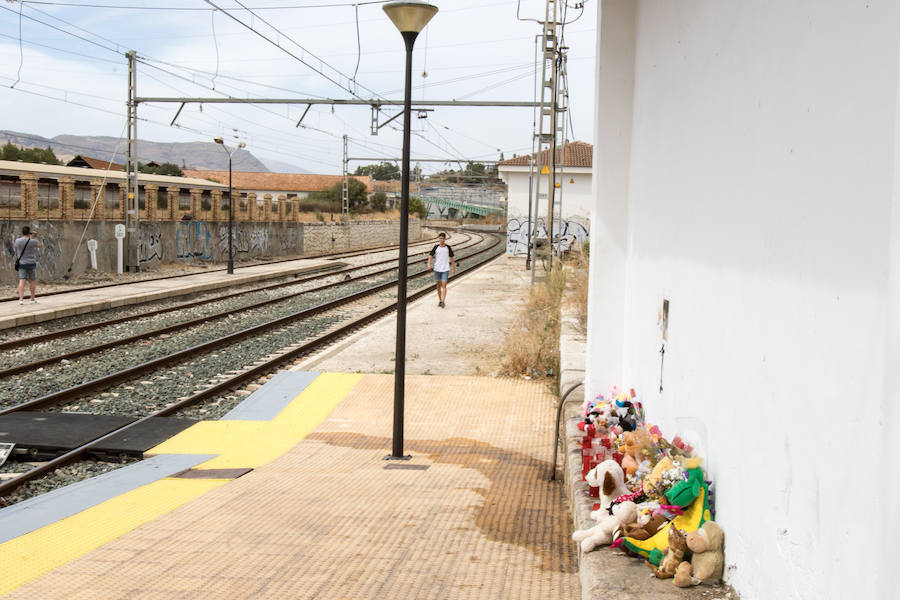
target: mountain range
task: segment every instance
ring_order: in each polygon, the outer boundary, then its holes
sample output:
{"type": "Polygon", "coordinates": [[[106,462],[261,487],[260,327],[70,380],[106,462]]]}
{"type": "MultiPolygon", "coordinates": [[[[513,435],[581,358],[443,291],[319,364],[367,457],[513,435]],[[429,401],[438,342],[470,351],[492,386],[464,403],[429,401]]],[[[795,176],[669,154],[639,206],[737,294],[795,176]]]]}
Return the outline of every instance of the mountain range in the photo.
{"type": "MultiPolygon", "coordinates": [[[[97,136],[58,135],[52,138],[0,129],[0,145],[10,142],[18,146],[28,148],[36,147],[45,148],[49,146],[57,157],[64,163],[77,155],[81,155],[122,164],[126,162],[126,141],[111,137],[97,136]]],[[[226,170],[228,166],[227,156],[218,143],[206,142],[168,143],[139,140],[137,146],[139,162],[146,163],[151,161],[172,163],[184,168],[197,169],[226,170]]],[[[232,169],[236,171],[306,173],[310,172],[288,163],[272,160],[268,165],[246,150],[240,148],[232,155],[232,169]]]]}

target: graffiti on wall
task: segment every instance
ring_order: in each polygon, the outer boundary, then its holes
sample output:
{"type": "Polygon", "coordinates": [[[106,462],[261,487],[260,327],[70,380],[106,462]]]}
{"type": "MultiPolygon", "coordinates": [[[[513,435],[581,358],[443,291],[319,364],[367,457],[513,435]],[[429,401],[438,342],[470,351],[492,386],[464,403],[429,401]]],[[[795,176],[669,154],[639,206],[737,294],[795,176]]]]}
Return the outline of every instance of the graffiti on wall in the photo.
{"type": "MultiPolygon", "coordinates": [[[[244,226],[234,228],[233,249],[235,254],[266,253],[269,249],[269,232],[267,227],[263,226],[244,226]]],[[[219,250],[222,255],[227,255],[228,231],[227,226],[220,226],[217,242],[219,250]]]]}
{"type": "Polygon", "coordinates": [[[286,253],[289,250],[298,251],[298,239],[297,230],[286,227],[277,231],[277,240],[282,252],[286,253]]]}
{"type": "MultiPolygon", "coordinates": [[[[37,272],[45,277],[52,277],[58,268],[67,269],[70,265],[61,263],[63,254],[61,245],[62,235],[56,225],[51,222],[43,221],[39,224],[35,222],[30,225],[33,231],[37,232],[37,238],[41,243],[41,248],[35,253],[38,262],[37,272]]],[[[21,236],[22,223],[14,225],[8,221],[0,224],[0,237],[3,241],[3,269],[11,271],[18,256],[14,246],[14,241],[21,236]]]]}
{"type": "Polygon", "coordinates": [[[139,232],[139,260],[141,264],[145,264],[155,261],[162,261],[164,256],[161,227],[159,223],[145,223],[141,225],[139,232]]]}
{"type": "MultiPolygon", "coordinates": [[[[539,217],[536,222],[536,230],[534,230],[534,222],[525,217],[512,217],[508,219],[507,232],[507,252],[514,255],[526,255],[528,250],[529,230],[538,242],[548,239],[547,225],[545,219],[539,217]]],[[[589,220],[573,218],[566,220],[554,220],[554,226],[553,245],[554,251],[566,252],[575,244],[582,245],[589,236],[589,220]]]]}
{"type": "Polygon", "coordinates": [[[175,224],[175,257],[182,260],[194,259],[211,260],[215,258],[215,246],[212,232],[209,225],[202,221],[182,221],[175,224]]]}

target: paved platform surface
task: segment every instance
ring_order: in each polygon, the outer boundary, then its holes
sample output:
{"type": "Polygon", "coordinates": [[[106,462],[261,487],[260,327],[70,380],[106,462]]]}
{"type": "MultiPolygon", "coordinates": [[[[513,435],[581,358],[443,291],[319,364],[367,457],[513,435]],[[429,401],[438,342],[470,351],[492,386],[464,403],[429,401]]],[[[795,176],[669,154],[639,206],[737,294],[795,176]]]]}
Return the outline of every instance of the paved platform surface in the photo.
{"type": "Polygon", "coordinates": [[[342,262],[325,259],[299,259],[237,268],[232,276],[223,271],[211,271],[167,279],[153,279],[121,285],[100,287],[44,296],[40,295],[40,281],[38,285],[37,304],[30,303],[27,287],[25,304],[21,305],[15,300],[0,302],[0,329],[4,329],[83,313],[222,288],[267,279],[319,270],[327,266],[340,267],[342,262]]]}
{"type": "Polygon", "coordinates": [[[0,543],[0,593],[4,599],[361,598],[507,598],[564,599],[580,597],[575,550],[562,482],[549,482],[553,440],[554,399],[542,382],[486,376],[464,376],[490,360],[473,352],[478,336],[461,324],[476,316],[495,315],[478,335],[498,338],[526,284],[516,263],[502,259],[483,272],[451,282],[446,310],[425,299],[410,308],[410,324],[417,327],[407,354],[424,364],[441,364],[444,375],[407,375],[404,447],[410,461],[384,461],[391,450],[393,394],[392,339],[392,320],[383,320],[328,357],[327,371],[370,371],[357,374],[329,372],[272,379],[272,390],[286,403],[281,410],[249,406],[221,421],[200,423],[152,450],[160,478],[131,477],[141,485],[111,497],[109,491],[93,506],[79,493],[84,509],[0,543]],[[461,349],[451,362],[447,348],[461,349]],[[377,349],[380,360],[365,363],[377,349]],[[296,384],[295,397],[285,387],[296,384]]]}
{"type": "MultiPolygon", "coordinates": [[[[282,428],[309,426],[309,410],[326,413],[302,440],[279,453],[259,450],[276,436],[260,422],[252,422],[254,435],[236,435],[230,448],[222,432],[188,442],[175,437],[158,451],[195,453],[204,446],[218,457],[195,468],[251,467],[255,470],[235,480],[166,478],[0,546],[4,561],[0,582],[27,578],[3,599],[292,598],[575,598],[579,596],[574,551],[562,484],[548,482],[552,437],[553,399],[542,385],[522,380],[480,377],[410,376],[407,388],[404,449],[411,461],[384,461],[391,448],[393,376],[356,374],[348,392],[332,407],[329,395],[288,406],[282,428]],[[59,566],[41,573],[60,553],[65,555],[59,566]]],[[[347,375],[330,375],[348,386],[347,375]]]]}

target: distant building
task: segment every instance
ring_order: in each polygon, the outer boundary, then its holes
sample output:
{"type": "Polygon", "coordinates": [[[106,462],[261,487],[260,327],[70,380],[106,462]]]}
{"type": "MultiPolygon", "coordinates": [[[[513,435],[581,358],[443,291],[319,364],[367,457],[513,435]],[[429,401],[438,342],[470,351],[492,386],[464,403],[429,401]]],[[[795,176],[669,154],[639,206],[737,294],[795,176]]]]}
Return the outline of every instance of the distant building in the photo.
{"type": "MultiPolygon", "coordinates": [[[[593,146],[588,143],[576,141],[557,149],[557,171],[556,180],[559,185],[556,196],[557,210],[561,202],[563,219],[576,218],[589,219],[593,202],[591,194],[592,184],[592,164],[593,146]]],[[[539,164],[537,154],[520,156],[501,161],[497,165],[499,177],[508,185],[508,205],[507,212],[510,217],[527,217],[529,213],[529,198],[533,200],[538,174],[539,164]],[[529,181],[533,189],[529,192],[529,181]],[[532,164],[534,170],[532,179],[532,164]]],[[[546,174],[542,176],[538,192],[540,196],[537,212],[540,217],[547,217],[547,198],[550,176],[546,174]]],[[[550,151],[546,150],[541,156],[543,164],[550,164],[550,151]]]]}
{"type": "Polygon", "coordinates": [[[81,155],[77,155],[67,163],[66,166],[71,167],[77,167],[101,170],[120,171],[124,171],[125,170],[123,165],[81,155]]]}
{"type": "MultiPolygon", "coordinates": [[[[246,194],[255,193],[259,199],[269,195],[276,201],[280,196],[284,196],[287,200],[306,198],[311,192],[320,192],[342,181],[342,177],[337,175],[296,174],[286,173],[256,172],[240,172],[232,171],[232,188],[246,194]]],[[[229,171],[184,169],[185,177],[212,180],[228,186],[229,171]]],[[[373,183],[370,176],[350,176],[366,184],[367,195],[373,192],[373,183]]]]}

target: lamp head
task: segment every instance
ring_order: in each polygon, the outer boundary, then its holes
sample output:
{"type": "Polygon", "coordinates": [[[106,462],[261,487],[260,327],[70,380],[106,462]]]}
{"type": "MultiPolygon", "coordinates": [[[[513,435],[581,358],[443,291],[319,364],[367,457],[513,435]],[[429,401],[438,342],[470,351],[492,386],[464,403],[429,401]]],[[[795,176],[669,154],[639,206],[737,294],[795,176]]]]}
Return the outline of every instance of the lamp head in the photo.
{"type": "Polygon", "coordinates": [[[237,144],[237,148],[242,148],[246,147],[246,146],[245,142],[241,141],[237,144]]]}
{"type": "Polygon", "coordinates": [[[219,136],[215,137],[214,138],[214,142],[218,144],[224,144],[223,138],[219,136]]]}
{"type": "Polygon", "coordinates": [[[383,9],[388,16],[401,33],[420,33],[437,12],[439,8],[425,2],[408,0],[406,1],[391,2],[383,5],[383,9]]]}

